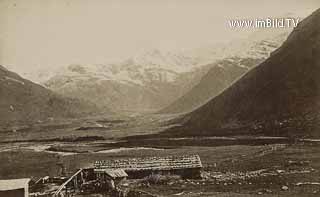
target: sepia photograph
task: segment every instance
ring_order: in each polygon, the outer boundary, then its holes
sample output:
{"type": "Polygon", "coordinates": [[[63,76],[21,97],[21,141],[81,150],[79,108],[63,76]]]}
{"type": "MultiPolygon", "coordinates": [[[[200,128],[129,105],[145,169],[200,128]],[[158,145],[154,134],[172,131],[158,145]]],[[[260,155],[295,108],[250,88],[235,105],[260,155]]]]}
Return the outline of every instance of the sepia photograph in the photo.
{"type": "Polygon", "coordinates": [[[320,197],[320,0],[99,0],[0,0],[0,197],[261,197],[320,197]]]}

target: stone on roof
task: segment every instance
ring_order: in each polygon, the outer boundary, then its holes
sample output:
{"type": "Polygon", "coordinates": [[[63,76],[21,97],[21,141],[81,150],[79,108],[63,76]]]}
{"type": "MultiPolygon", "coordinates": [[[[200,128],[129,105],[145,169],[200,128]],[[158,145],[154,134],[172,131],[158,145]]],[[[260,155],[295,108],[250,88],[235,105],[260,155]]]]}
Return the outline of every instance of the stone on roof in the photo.
{"type": "Polygon", "coordinates": [[[159,157],[137,158],[125,159],[115,160],[97,161],[93,164],[95,169],[122,169],[126,171],[152,170],[168,170],[183,169],[187,169],[202,168],[202,164],[199,155],[185,155],[183,156],[175,156],[159,157]]]}

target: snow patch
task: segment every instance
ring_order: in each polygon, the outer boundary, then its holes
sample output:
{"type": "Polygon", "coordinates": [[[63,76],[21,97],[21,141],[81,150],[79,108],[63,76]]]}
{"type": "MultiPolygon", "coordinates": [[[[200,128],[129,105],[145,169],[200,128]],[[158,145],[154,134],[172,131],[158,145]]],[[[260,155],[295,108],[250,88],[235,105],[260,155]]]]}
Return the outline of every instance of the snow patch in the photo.
{"type": "Polygon", "coordinates": [[[94,152],[97,153],[117,153],[126,151],[130,151],[145,150],[149,150],[162,151],[165,149],[152,148],[140,147],[137,147],[133,148],[123,148],[111,149],[94,152]]]}
{"type": "Polygon", "coordinates": [[[5,75],[4,79],[10,81],[21,84],[21,85],[25,85],[25,83],[24,82],[10,77],[6,76],[5,75]]]}

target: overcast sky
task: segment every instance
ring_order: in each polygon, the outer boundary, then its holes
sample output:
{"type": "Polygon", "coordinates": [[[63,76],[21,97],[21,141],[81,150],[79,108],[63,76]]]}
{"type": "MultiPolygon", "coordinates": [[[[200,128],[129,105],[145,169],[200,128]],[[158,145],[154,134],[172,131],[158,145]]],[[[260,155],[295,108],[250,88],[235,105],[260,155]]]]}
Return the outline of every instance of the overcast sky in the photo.
{"type": "Polygon", "coordinates": [[[212,0],[126,0],[12,0],[0,0],[0,64],[17,69],[25,69],[33,67],[45,67],[76,63],[104,63],[114,59],[124,58],[135,54],[139,51],[151,48],[170,49],[189,49],[217,42],[229,41],[243,36],[249,32],[245,31],[238,31],[228,28],[228,19],[241,18],[272,17],[285,16],[291,13],[303,15],[308,14],[320,7],[320,0],[212,0]]]}

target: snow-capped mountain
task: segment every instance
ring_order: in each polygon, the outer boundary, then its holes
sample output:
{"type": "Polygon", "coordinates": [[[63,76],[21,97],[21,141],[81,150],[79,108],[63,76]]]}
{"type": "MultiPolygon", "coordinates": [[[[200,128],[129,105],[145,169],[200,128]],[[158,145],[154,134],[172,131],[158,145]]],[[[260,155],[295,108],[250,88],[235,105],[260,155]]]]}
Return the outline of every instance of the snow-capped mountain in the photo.
{"type": "MultiPolygon", "coordinates": [[[[193,85],[185,85],[187,84],[193,84],[194,79],[198,75],[183,67],[178,69],[179,65],[175,59],[176,70],[169,67],[165,67],[166,63],[160,64],[150,62],[146,59],[130,59],[117,64],[101,65],[70,65],[62,69],[43,83],[47,87],[64,95],[89,100],[94,102],[101,106],[108,106],[112,108],[116,111],[128,110],[129,111],[141,111],[159,109],[173,100],[177,95],[181,96],[185,91],[185,89],[193,85]],[[183,72],[185,77],[180,76],[183,72]]],[[[154,59],[158,61],[160,59],[154,59]]]]}
{"type": "Polygon", "coordinates": [[[97,65],[70,65],[59,67],[54,67],[51,69],[39,69],[35,71],[22,73],[26,77],[37,82],[44,83],[56,75],[82,76],[95,75],[95,77],[102,79],[114,80],[142,85],[144,83],[156,80],[156,81],[161,80],[169,81],[173,82],[176,78],[176,74],[181,73],[190,72],[201,63],[198,62],[190,56],[183,55],[182,53],[177,53],[166,51],[162,51],[155,49],[148,51],[144,51],[133,57],[120,62],[116,62],[97,65]]]}
{"type": "MultiPolygon", "coordinates": [[[[64,95],[75,98],[79,98],[93,102],[102,107],[108,107],[116,111],[155,111],[163,108],[181,97],[195,86],[208,71],[211,67],[223,65],[217,63],[227,59],[234,60],[233,56],[239,59],[264,59],[268,57],[270,53],[280,45],[284,35],[288,34],[288,29],[281,32],[268,32],[258,33],[245,40],[229,43],[226,45],[214,45],[198,49],[179,51],[170,51],[154,50],[144,51],[126,60],[120,62],[96,65],[70,65],[53,69],[28,73],[24,76],[32,80],[40,83],[52,90],[64,95]]],[[[240,66],[247,67],[253,67],[244,60],[240,66]]]]}

